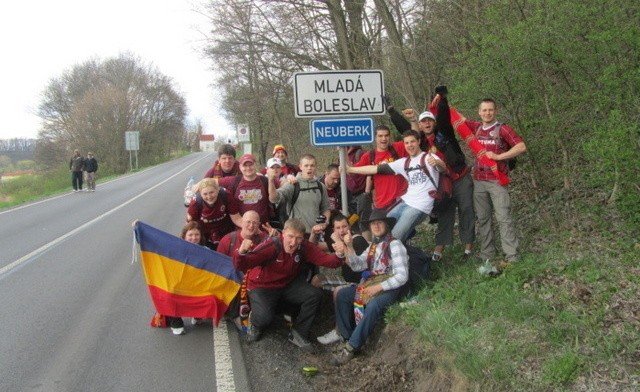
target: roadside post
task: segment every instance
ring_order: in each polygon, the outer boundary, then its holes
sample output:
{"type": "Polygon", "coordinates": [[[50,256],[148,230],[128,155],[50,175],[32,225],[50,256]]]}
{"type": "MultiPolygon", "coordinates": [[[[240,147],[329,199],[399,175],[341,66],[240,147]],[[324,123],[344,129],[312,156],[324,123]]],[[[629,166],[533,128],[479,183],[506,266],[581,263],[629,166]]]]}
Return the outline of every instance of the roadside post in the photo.
{"type": "Polygon", "coordinates": [[[130,171],[133,171],[132,155],[132,151],[135,151],[135,167],[138,171],[138,161],[139,139],[139,131],[126,131],[125,134],[125,148],[129,153],[129,161],[130,171]]]}
{"type": "Polygon", "coordinates": [[[320,147],[333,146],[339,146],[339,155],[342,211],[344,215],[348,217],[348,196],[346,178],[347,146],[359,145],[372,143],[374,139],[374,124],[372,118],[363,116],[384,114],[385,110],[382,100],[384,93],[384,82],[382,70],[345,70],[343,71],[316,71],[295,73],[293,78],[295,114],[297,118],[313,118],[310,122],[310,137],[312,145],[320,147]]]}
{"type": "Polygon", "coordinates": [[[243,154],[247,154],[252,152],[252,147],[251,143],[250,130],[248,124],[238,124],[237,129],[237,139],[239,144],[242,143],[243,145],[243,154]]]}

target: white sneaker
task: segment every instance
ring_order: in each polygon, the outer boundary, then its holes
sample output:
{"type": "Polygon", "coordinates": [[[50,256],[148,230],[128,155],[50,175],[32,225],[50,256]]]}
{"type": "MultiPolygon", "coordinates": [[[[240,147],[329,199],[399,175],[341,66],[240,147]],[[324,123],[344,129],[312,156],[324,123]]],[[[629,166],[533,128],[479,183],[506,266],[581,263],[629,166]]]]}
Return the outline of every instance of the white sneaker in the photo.
{"type": "Polygon", "coordinates": [[[332,344],[338,342],[342,340],[342,338],[338,333],[336,329],[332,329],[331,331],[321,336],[317,337],[318,342],[324,345],[327,345],[332,344]]]}
{"type": "Polygon", "coordinates": [[[171,330],[173,335],[184,335],[186,333],[184,327],[174,328],[172,326],[171,330]]]}

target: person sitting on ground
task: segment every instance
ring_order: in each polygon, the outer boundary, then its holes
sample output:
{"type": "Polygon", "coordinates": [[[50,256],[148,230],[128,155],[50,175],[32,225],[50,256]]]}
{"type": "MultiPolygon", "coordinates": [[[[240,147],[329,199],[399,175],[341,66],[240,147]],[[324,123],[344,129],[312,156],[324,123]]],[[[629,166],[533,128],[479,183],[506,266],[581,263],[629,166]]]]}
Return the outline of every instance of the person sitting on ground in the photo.
{"type": "MultiPolygon", "coordinates": [[[[251,210],[244,213],[242,217],[242,227],[235,231],[229,233],[221,239],[217,251],[228,256],[233,257],[234,252],[238,250],[244,239],[250,239],[254,245],[258,245],[270,236],[277,236],[279,233],[267,224],[262,225],[262,231],[259,214],[251,210]]],[[[237,329],[244,329],[248,323],[248,318],[250,307],[246,291],[247,289],[247,270],[241,270],[244,276],[240,291],[231,303],[227,311],[227,316],[235,322],[237,329]]]]}
{"type": "Polygon", "coordinates": [[[312,346],[308,339],[309,333],[322,299],[322,290],[311,285],[299,272],[304,261],[320,266],[336,268],[342,265],[344,259],[334,254],[325,253],[315,245],[305,239],[305,226],[299,219],[290,219],[285,222],[281,236],[271,238],[256,246],[250,239],[244,239],[238,249],[233,255],[234,265],[240,270],[249,270],[247,277],[247,286],[251,305],[250,324],[247,334],[247,341],[256,342],[273,319],[277,305],[282,300],[301,307],[289,335],[289,342],[305,350],[311,350],[312,346]]]}
{"type": "Polygon", "coordinates": [[[191,202],[187,210],[187,222],[193,221],[199,223],[200,225],[206,246],[213,250],[217,249],[218,244],[222,237],[234,230],[234,226],[230,218],[228,209],[229,197],[225,190],[220,188],[217,182],[213,179],[209,178],[205,178],[197,184],[197,188],[198,192],[195,197],[191,202]]]}
{"type": "Polygon", "coordinates": [[[409,130],[403,134],[404,145],[410,156],[390,163],[358,167],[347,167],[348,173],[364,174],[368,175],[377,174],[401,175],[409,182],[408,190],[401,198],[401,202],[391,209],[387,215],[396,219],[397,223],[393,229],[393,236],[404,243],[413,229],[427,217],[433,208],[434,200],[430,192],[435,192],[438,183],[440,171],[446,171],[446,164],[438,155],[431,152],[427,153],[420,151],[420,136],[417,131],[409,130]]]}
{"type": "Polygon", "coordinates": [[[223,144],[218,150],[218,160],[215,161],[213,165],[207,172],[204,177],[207,178],[215,178],[232,177],[240,174],[239,164],[236,160],[236,150],[231,144],[223,144]]]}
{"type": "Polygon", "coordinates": [[[384,211],[374,210],[371,215],[369,223],[374,242],[363,252],[359,256],[354,250],[352,240],[349,235],[343,236],[344,243],[335,245],[337,252],[344,251],[347,257],[346,262],[355,271],[365,271],[361,283],[343,288],[338,292],[335,306],[336,322],[340,336],[347,341],[343,349],[332,358],[332,363],[338,366],[348,362],[362,347],[389,305],[398,299],[402,287],[408,280],[409,261],[406,249],[402,243],[390,234],[395,222],[395,218],[385,216],[384,211]]]}
{"type": "MultiPolygon", "coordinates": [[[[180,237],[184,240],[191,243],[205,246],[204,245],[204,237],[202,233],[198,223],[194,221],[189,222],[182,228],[180,237]]],[[[184,335],[186,332],[184,326],[184,322],[181,317],[177,317],[165,316],[167,323],[171,329],[173,335],[184,335]]]]}
{"type": "MultiPolygon", "coordinates": [[[[329,252],[335,252],[333,244],[338,243],[342,244],[340,249],[344,250],[344,238],[349,235],[356,254],[362,253],[369,245],[365,238],[359,234],[353,234],[347,217],[338,212],[331,219],[331,225],[333,229],[331,236],[327,240],[327,244],[329,252]]],[[[341,288],[346,287],[351,283],[358,283],[361,279],[361,272],[354,272],[348,265],[344,264],[341,267],[342,278],[328,277],[323,274],[316,275],[312,280],[312,284],[317,287],[321,287],[332,291],[332,295],[334,304],[338,293],[341,288]]],[[[326,334],[317,338],[318,342],[325,345],[335,343],[342,339],[335,328],[326,334]]]]}

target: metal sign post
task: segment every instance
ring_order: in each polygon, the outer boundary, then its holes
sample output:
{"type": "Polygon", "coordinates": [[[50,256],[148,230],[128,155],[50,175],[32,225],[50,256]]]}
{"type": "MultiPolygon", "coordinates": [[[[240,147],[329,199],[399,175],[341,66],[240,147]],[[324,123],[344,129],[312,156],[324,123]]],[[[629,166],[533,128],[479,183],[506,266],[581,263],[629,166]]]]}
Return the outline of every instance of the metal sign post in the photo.
{"type": "Polygon", "coordinates": [[[125,148],[129,153],[129,163],[130,171],[133,171],[132,155],[131,151],[135,151],[136,171],[138,168],[138,159],[139,141],[139,137],[140,131],[126,131],[125,134],[125,148]]]}
{"type": "Polygon", "coordinates": [[[372,118],[353,118],[353,116],[372,115],[382,115],[386,112],[382,99],[384,95],[384,79],[382,70],[347,70],[345,71],[324,71],[302,72],[295,73],[293,77],[295,116],[299,118],[322,117],[327,119],[319,119],[310,121],[310,135],[311,143],[315,146],[339,146],[341,193],[343,214],[348,217],[348,197],[346,181],[347,146],[371,143],[374,139],[374,127],[372,118]],[[350,117],[348,118],[330,118],[325,117],[350,117]]]}

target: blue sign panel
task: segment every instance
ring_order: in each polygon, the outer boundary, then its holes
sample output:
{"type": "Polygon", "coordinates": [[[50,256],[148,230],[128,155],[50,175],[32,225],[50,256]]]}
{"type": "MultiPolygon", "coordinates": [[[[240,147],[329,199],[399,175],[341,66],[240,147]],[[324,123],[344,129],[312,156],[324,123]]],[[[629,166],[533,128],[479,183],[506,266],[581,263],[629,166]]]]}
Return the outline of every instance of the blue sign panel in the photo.
{"type": "Polygon", "coordinates": [[[372,118],[347,118],[343,119],[320,119],[310,121],[310,133],[311,143],[315,146],[343,146],[367,144],[373,142],[374,138],[374,126],[372,118]]]}

